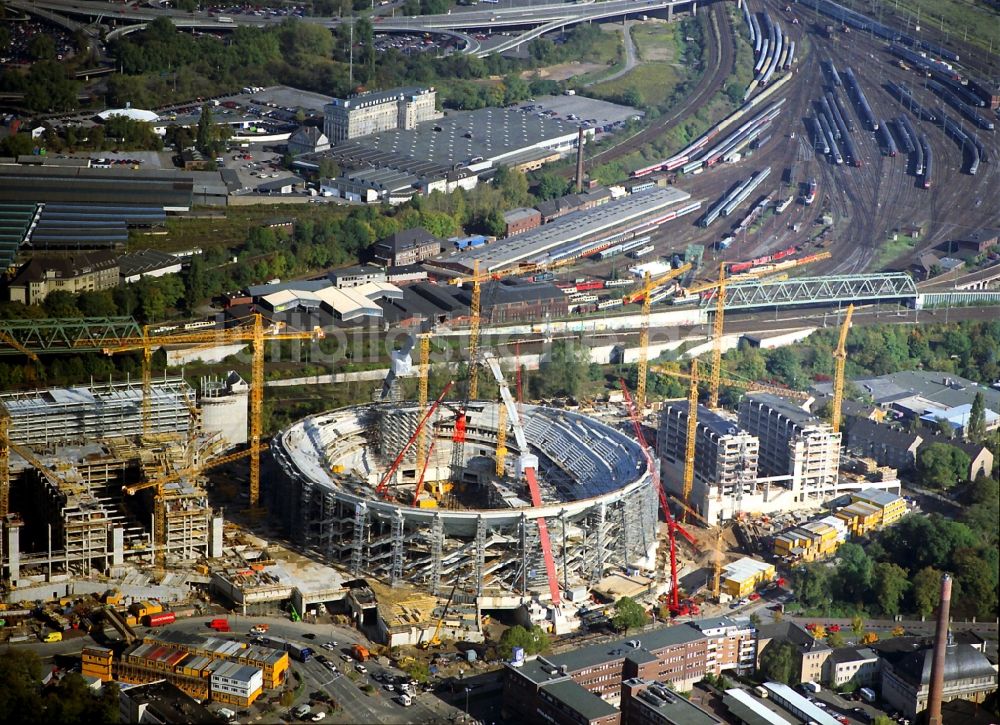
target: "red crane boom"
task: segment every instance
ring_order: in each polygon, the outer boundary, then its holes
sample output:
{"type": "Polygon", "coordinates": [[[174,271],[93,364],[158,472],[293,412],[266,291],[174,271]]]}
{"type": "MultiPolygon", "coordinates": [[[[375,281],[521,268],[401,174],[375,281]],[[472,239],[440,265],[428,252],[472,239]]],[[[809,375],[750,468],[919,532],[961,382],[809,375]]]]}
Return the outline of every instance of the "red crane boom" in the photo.
{"type": "Polygon", "coordinates": [[[643,451],[651,471],[667,526],[669,546],[670,586],[668,609],[675,616],[691,613],[697,613],[696,605],[680,602],[676,555],[676,534],[680,533],[696,551],[698,546],[690,533],[674,520],[669,508],[667,498],[659,479],[658,467],[650,454],[642,429],[639,413],[625,382],[622,378],[620,381],[626,403],[633,425],[636,437],[643,451]]]}
{"type": "Polygon", "coordinates": [[[388,499],[387,490],[389,482],[394,475],[407,451],[417,439],[426,423],[440,405],[442,401],[452,387],[454,381],[449,381],[442,391],[438,398],[428,409],[424,414],[417,426],[414,432],[386,471],[375,490],[376,494],[384,498],[388,499]]]}

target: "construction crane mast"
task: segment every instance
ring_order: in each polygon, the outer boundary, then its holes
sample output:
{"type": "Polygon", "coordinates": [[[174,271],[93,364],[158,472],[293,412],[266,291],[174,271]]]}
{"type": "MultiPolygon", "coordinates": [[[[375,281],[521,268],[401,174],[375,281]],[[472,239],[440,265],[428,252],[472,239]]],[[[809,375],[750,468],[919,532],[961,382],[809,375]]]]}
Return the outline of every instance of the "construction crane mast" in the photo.
{"type": "Polygon", "coordinates": [[[834,352],[835,364],[832,411],[832,428],[835,433],[840,432],[846,361],[846,344],[848,332],[850,328],[854,309],[854,305],[850,304],[847,309],[843,323],[841,327],[837,347],[834,352]]]}
{"type": "Polygon", "coordinates": [[[217,344],[252,343],[251,379],[250,384],[250,431],[249,438],[251,454],[249,504],[252,511],[259,505],[260,483],[260,444],[263,428],[262,406],[263,402],[265,343],[286,340],[316,340],[324,337],[323,329],[316,327],[311,331],[298,331],[280,332],[278,326],[265,330],[262,316],[258,313],[251,315],[250,324],[226,329],[153,336],[149,332],[149,325],[145,326],[140,337],[118,338],[112,346],[104,348],[106,355],[141,350],[143,357],[142,377],[143,381],[142,412],[144,433],[151,432],[152,424],[151,402],[152,398],[152,379],[151,364],[153,347],[169,344],[217,344]]]}
{"type": "MultiPolygon", "coordinates": [[[[420,354],[419,367],[418,400],[418,409],[422,412],[426,410],[428,403],[428,388],[430,364],[429,360],[430,350],[430,333],[421,333],[419,337],[419,350],[420,354]]],[[[426,458],[428,454],[427,447],[427,436],[426,429],[417,442],[416,466],[419,470],[425,468],[426,458]]]]}
{"type": "Polygon", "coordinates": [[[649,322],[653,292],[668,281],[684,274],[691,269],[691,264],[685,264],[655,279],[647,272],[644,276],[643,284],[641,289],[624,297],[624,301],[631,302],[642,300],[638,363],[637,368],[636,405],[641,413],[645,408],[648,366],[649,330],[649,322]]]}
{"type": "Polygon", "coordinates": [[[716,309],[713,324],[712,366],[710,373],[709,396],[709,408],[716,409],[718,405],[721,368],[722,346],[724,331],[724,317],[726,290],[725,264],[720,264],[718,283],[716,295],[716,309]]]}
{"type": "MultiPolygon", "coordinates": [[[[488,355],[485,360],[492,373],[500,391],[500,396],[516,440],[520,456],[517,468],[526,481],[533,507],[541,507],[543,503],[537,477],[538,459],[529,450],[517,404],[504,378],[499,361],[494,355],[488,355]]],[[[550,538],[545,517],[541,516],[536,519],[536,523],[553,606],[557,608],[561,605],[561,595],[550,538]]]]}

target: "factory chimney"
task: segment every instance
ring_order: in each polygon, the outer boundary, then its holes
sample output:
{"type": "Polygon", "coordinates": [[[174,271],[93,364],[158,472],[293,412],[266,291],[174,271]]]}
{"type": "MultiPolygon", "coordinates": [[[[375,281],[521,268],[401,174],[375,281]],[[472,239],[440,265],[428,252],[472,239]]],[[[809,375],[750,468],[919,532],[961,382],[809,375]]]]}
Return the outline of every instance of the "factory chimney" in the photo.
{"type": "Polygon", "coordinates": [[[584,129],[580,126],[578,133],[578,147],[577,156],[576,179],[576,193],[580,193],[583,189],[584,169],[584,129]]]}
{"type": "Polygon", "coordinates": [[[927,725],[942,725],[942,698],[944,683],[944,676],[946,653],[949,638],[948,633],[952,582],[950,575],[946,574],[942,577],[940,603],[934,644],[927,712],[927,725]]]}

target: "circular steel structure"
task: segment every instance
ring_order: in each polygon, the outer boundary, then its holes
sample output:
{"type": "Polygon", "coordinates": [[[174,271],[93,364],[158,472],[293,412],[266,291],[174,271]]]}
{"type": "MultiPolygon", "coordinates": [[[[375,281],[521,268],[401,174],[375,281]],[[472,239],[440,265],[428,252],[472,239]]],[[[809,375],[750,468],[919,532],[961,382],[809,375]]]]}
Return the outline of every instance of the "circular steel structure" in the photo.
{"type": "Polygon", "coordinates": [[[567,590],[590,586],[612,572],[631,566],[649,566],[655,554],[658,500],[646,457],[636,441],[594,418],[552,407],[526,405],[520,410],[529,451],[519,451],[513,433],[507,436],[506,474],[497,477],[495,461],[499,407],[495,402],[472,401],[467,408],[465,444],[453,443],[456,412],[442,405],[427,424],[428,446],[433,439],[424,487],[438,494],[437,502],[425,493],[422,505],[411,506],[419,471],[415,463],[416,445],[409,446],[383,497],[375,489],[414,432],[421,416],[413,403],[366,405],[333,410],[301,419],[276,435],[271,449],[284,474],[282,493],[291,507],[293,537],[300,546],[359,575],[374,576],[393,584],[407,582],[436,593],[447,592],[456,584],[469,594],[491,599],[484,607],[517,606],[525,596],[548,597],[548,586],[538,534],[538,520],[546,521],[560,587],[567,590]],[[543,505],[532,507],[526,483],[518,478],[517,461],[523,453],[536,456],[543,505]]]}

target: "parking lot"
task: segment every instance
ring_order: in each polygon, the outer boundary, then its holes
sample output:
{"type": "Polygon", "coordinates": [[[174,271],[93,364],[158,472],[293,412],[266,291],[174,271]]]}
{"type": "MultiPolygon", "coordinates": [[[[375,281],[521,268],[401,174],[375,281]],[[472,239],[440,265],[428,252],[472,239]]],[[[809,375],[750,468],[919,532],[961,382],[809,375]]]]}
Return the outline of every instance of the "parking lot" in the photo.
{"type": "Polygon", "coordinates": [[[576,95],[563,95],[559,96],[543,96],[518,106],[527,112],[583,124],[588,127],[594,127],[603,132],[619,128],[632,118],[639,119],[644,115],[643,111],[622,105],[576,95]]]}

